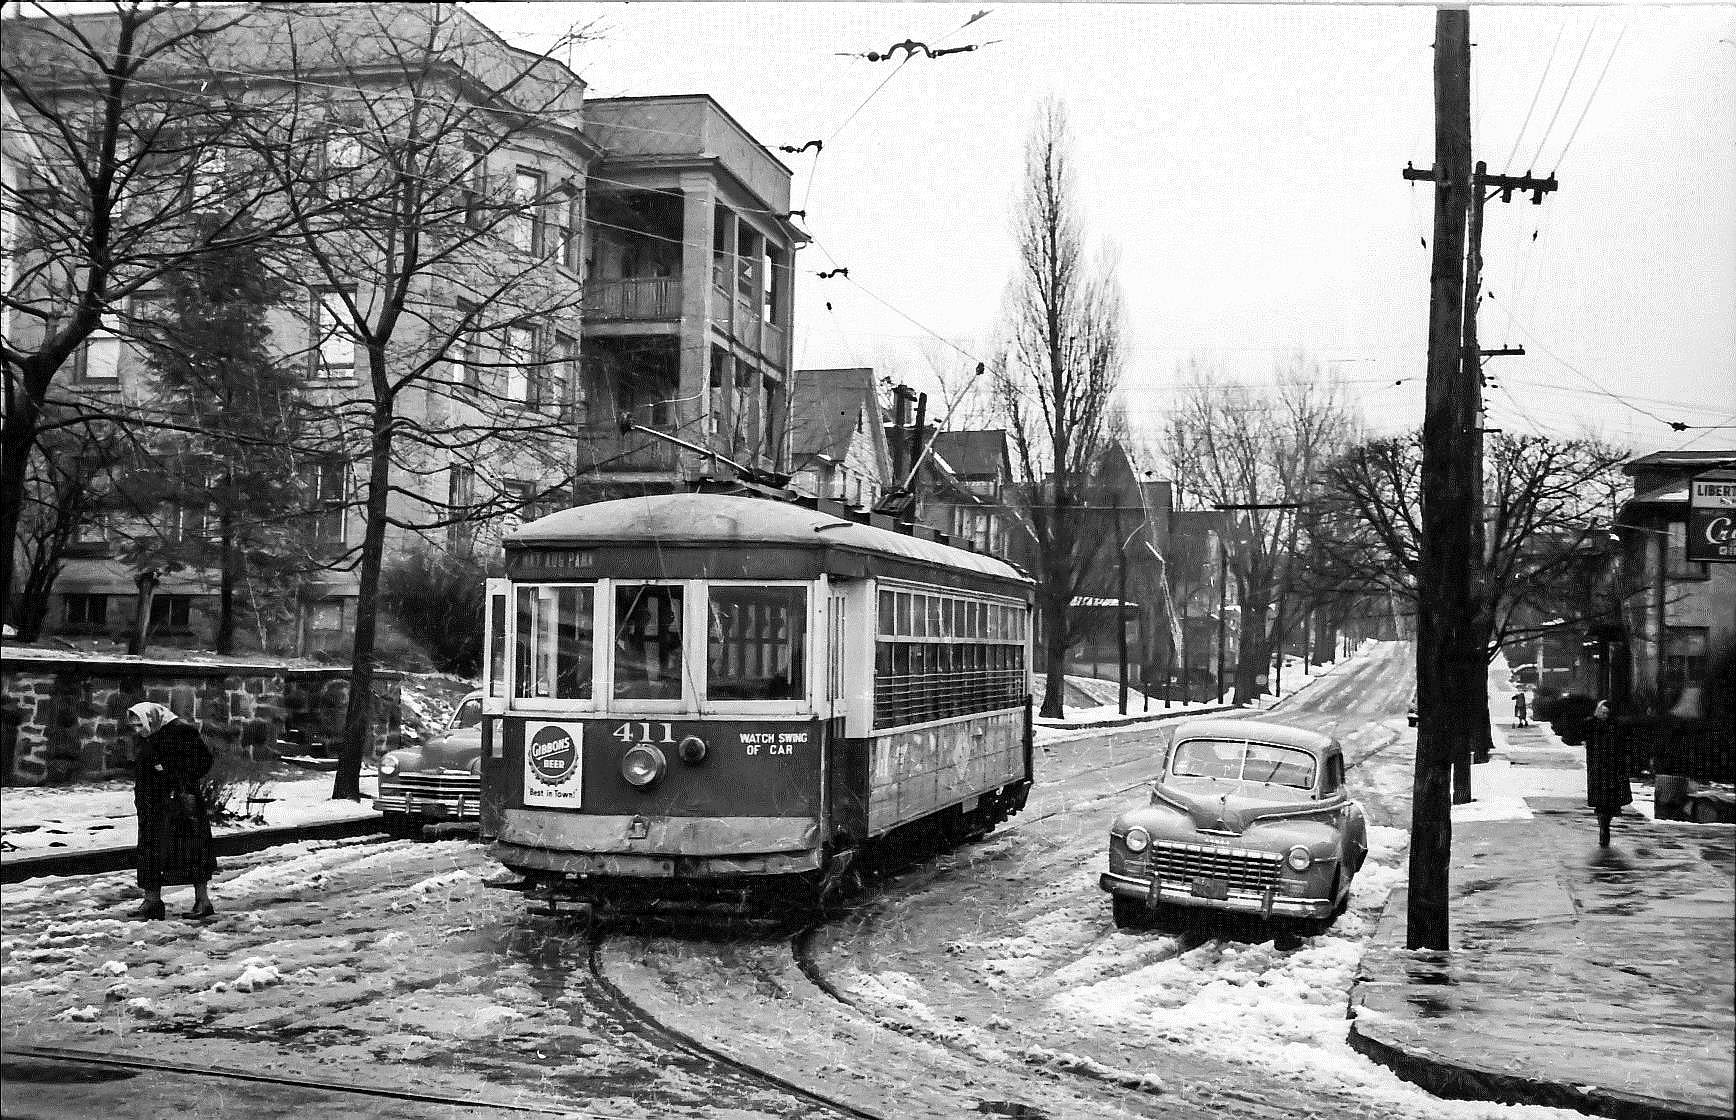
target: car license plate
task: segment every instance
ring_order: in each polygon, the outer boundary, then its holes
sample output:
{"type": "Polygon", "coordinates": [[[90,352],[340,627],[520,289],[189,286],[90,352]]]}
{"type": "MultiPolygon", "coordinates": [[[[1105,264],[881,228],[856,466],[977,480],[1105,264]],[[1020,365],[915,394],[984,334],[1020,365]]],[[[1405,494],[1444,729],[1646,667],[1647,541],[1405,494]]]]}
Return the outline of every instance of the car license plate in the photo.
{"type": "Polygon", "coordinates": [[[1196,878],[1191,881],[1191,894],[1196,897],[1214,900],[1228,900],[1228,880],[1211,878],[1196,878]]]}

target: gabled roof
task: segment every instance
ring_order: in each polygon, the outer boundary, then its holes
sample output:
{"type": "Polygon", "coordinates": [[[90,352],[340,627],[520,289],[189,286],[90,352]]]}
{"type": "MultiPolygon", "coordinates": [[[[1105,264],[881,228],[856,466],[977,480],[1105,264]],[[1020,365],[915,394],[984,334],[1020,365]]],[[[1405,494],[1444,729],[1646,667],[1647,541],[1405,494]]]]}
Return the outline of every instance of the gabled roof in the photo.
{"type": "Polygon", "coordinates": [[[789,397],[790,445],[793,463],[800,465],[820,457],[842,463],[860,426],[873,442],[880,475],[884,481],[890,468],[885,434],[879,421],[880,409],[874,371],[868,367],[830,369],[799,369],[794,372],[789,397]]]}
{"type": "Polygon", "coordinates": [[[1007,456],[1006,434],[1004,430],[988,430],[944,431],[936,434],[933,441],[933,452],[945,460],[958,475],[965,478],[990,477],[1000,473],[1007,456]]]}

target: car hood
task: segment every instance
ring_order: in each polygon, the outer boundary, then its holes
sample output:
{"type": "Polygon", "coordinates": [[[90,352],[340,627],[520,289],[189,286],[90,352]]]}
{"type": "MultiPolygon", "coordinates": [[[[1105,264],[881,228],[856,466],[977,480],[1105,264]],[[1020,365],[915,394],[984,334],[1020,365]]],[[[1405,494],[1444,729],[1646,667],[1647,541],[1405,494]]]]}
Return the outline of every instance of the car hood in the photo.
{"type": "Polygon", "coordinates": [[[1297,819],[1335,812],[1346,802],[1343,794],[1323,801],[1306,800],[1299,792],[1288,796],[1274,793],[1273,788],[1259,783],[1219,781],[1210,785],[1184,789],[1169,785],[1157,786],[1153,792],[1153,799],[1188,814],[1195,829],[1223,833],[1240,834],[1253,824],[1264,821],[1297,819]]]}
{"type": "Polygon", "coordinates": [[[420,753],[423,767],[429,769],[440,768],[466,771],[481,752],[481,734],[479,726],[459,729],[437,736],[422,747],[420,753]]]}

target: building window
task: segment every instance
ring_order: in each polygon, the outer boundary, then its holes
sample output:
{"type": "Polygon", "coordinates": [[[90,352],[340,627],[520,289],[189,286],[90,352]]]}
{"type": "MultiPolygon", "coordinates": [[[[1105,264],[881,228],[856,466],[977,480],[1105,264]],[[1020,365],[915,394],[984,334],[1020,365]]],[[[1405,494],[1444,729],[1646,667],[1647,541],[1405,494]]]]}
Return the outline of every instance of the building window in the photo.
{"type": "Polygon", "coordinates": [[[507,400],[516,403],[526,403],[530,398],[531,374],[536,363],[535,344],[535,332],[530,326],[522,324],[507,325],[502,334],[502,361],[505,366],[505,396],[507,400]]]}
{"type": "Polygon", "coordinates": [[[300,471],[308,508],[311,512],[313,538],[316,544],[341,545],[345,540],[345,515],[347,471],[342,460],[328,460],[304,466],[300,471]]]}
{"type": "Polygon", "coordinates": [[[455,465],[450,468],[449,477],[448,515],[451,520],[448,530],[448,548],[454,555],[469,556],[474,538],[473,509],[475,502],[475,471],[468,467],[455,465]]]}
{"type": "Polygon", "coordinates": [[[578,342],[571,336],[556,331],[553,337],[553,345],[549,360],[537,370],[532,382],[533,406],[554,411],[564,419],[573,415],[574,403],[569,396],[577,382],[579,354],[578,342]]]}
{"type": "Polygon", "coordinates": [[[343,293],[330,289],[315,291],[312,310],[314,353],[314,377],[326,379],[350,379],[354,376],[356,360],[355,336],[352,332],[350,312],[343,293]]]}
{"type": "Polygon", "coordinates": [[[191,596],[178,594],[159,594],[152,596],[150,612],[150,629],[156,633],[184,632],[190,629],[190,614],[191,596]]]}
{"type": "Polygon", "coordinates": [[[546,230],[543,206],[544,176],[539,172],[528,168],[519,168],[514,175],[514,205],[516,209],[510,220],[508,234],[513,246],[526,253],[539,255],[544,251],[546,230]]]}
{"type": "Polygon", "coordinates": [[[1687,548],[1687,528],[1685,522],[1675,521],[1668,524],[1665,546],[1665,574],[1667,579],[1678,580],[1704,580],[1710,577],[1709,561],[1689,561],[1686,556],[1687,548]]]}
{"type": "Polygon", "coordinates": [[[1659,677],[1660,696],[1667,702],[1676,697],[1686,685],[1705,683],[1707,669],[1709,633],[1706,627],[1666,627],[1659,677]]]}
{"type": "Polygon", "coordinates": [[[82,546],[99,547],[106,546],[108,542],[108,515],[100,510],[88,514],[80,520],[76,528],[73,543],[82,546]]]}
{"type": "Polygon", "coordinates": [[[104,630],[107,626],[109,596],[105,594],[85,593],[72,593],[63,596],[64,608],[64,626],[69,629],[104,630]]]}
{"type": "Polygon", "coordinates": [[[458,336],[452,341],[456,357],[453,363],[455,383],[461,387],[473,390],[481,389],[481,370],[484,363],[481,340],[477,327],[479,320],[480,309],[478,305],[460,299],[456,304],[458,322],[455,328],[458,336]]]}
{"type": "Polygon", "coordinates": [[[115,331],[115,320],[113,314],[104,314],[99,321],[99,325],[79,350],[74,369],[76,380],[94,386],[118,386],[121,345],[121,339],[115,331]]]}
{"type": "Polygon", "coordinates": [[[315,604],[310,608],[306,617],[306,644],[308,652],[337,650],[344,647],[350,628],[347,624],[350,600],[341,599],[328,599],[315,604]]]}

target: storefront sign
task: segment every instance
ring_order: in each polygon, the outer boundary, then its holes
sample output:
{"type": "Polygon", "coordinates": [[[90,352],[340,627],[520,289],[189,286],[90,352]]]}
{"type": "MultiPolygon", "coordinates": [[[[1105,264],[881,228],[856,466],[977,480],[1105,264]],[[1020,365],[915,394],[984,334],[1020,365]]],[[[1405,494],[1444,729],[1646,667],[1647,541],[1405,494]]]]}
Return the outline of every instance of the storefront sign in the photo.
{"type": "Polygon", "coordinates": [[[1690,506],[1687,530],[1686,557],[1687,561],[1736,562],[1736,472],[1721,471],[1695,477],[1690,483],[1690,506]]]}

